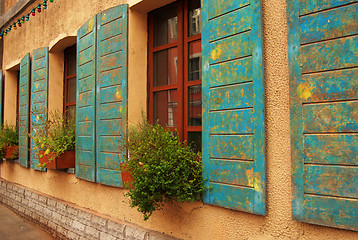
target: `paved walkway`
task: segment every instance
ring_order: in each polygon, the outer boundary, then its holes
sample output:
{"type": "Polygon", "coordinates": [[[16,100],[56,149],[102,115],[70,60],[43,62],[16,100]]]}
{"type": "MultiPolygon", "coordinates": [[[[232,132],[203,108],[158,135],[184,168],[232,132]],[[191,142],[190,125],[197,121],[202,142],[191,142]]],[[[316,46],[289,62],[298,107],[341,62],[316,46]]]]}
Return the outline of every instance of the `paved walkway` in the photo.
{"type": "Polygon", "coordinates": [[[4,206],[4,205],[0,204],[0,240],[52,240],[53,238],[47,233],[43,231],[39,228],[33,224],[25,220],[4,206]]]}

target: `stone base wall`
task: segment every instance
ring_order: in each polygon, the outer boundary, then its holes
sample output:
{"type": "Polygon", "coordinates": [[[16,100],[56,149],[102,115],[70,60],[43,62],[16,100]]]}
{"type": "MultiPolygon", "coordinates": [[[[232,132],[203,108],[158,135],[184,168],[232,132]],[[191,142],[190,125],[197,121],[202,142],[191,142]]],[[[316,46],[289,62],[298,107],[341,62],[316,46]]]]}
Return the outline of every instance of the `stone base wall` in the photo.
{"type": "Polygon", "coordinates": [[[128,223],[115,221],[115,220],[101,216],[93,212],[88,211],[53,198],[35,192],[18,185],[0,179],[0,202],[21,216],[36,224],[53,235],[56,239],[71,239],[82,240],[82,239],[107,240],[175,240],[175,238],[136,226],[128,223]]]}

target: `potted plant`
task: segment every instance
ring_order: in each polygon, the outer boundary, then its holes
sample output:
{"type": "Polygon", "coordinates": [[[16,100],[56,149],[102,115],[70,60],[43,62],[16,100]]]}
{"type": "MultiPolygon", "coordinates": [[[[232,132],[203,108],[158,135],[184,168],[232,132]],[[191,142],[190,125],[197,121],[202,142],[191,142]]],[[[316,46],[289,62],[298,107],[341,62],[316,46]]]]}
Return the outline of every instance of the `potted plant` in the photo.
{"type": "Polygon", "coordinates": [[[121,177],[124,187],[125,186],[131,187],[133,185],[131,185],[133,181],[133,177],[130,170],[129,170],[127,166],[127,162],[122,162],[120,163],[121,177]]]}
{"type": "Polygon", "coordinates": [[[131,183],[127,183],[126,187],[129,191],[125,194],[130,197],[131,207],[137,207],[138,211],[142,212],[144,216],[144,220],[147,220],[155,210],[159,210],[167,202],[177,201],[184,202],[199,199],[203,191],[202,166],[200,159],[201,154],[197,153],[184,142],[179,141],[178,135],[171,132],[158,124],[153,125],[149,124],[147,120],[143,120],[138,126],[130,128],[129,131],[127,147],[129,151],[129,156],[125,156],[126,160],[126,166],[130,172],[133,179],[131,183]]]}
{"type": "Polygon", "coordinates": [[[36,166],[42,168],[55,169],[60,169],[71,168],[75,167],[75,129],[74,124],[70,123],[65,116],[57,111],[49,113],[49,119],[40,119],[41,123],[37,129],[35,129],[35,134],[31,135],[31,136],[39,149],[38,157],[39,155],[39,164],[36,166]]]}
{"type": "Polygon", "coordinates": [[[7,159],[17,159],[18,157],[19,150],[18,143],[18,131],[16,126],[8,125],[9,124],[5,124],[1,127],[0,134],[0,139],[1,157],[3,157],[7,159]]]}

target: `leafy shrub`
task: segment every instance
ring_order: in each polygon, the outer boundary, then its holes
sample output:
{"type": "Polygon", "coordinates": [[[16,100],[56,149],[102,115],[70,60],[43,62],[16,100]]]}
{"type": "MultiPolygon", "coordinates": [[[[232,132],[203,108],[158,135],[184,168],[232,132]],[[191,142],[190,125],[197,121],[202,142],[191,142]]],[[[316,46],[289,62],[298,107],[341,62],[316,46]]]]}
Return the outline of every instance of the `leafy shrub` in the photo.
{"type": "MultiPolygon", "coordinates": [[[[74,124],[69,122],[63,114],[58,111],[54,111],[49,113],[49,119],[45,119],[40,117],[41,126],[35,129],[35,134],[32,134],[31,137],[34,141],[40,150],[45,150],[46,155],[51,153],[53,154],[53,158],[57,157],[66,151],[73,150],[75,149],[75,128],[74,124]]],[[[36,167],[46,167],[46,163],[43,165],[39,165],[36,167]]],[[[52,158],[49,159],[51,162],[52,158]]]]}
{"type": "Polygon", "coordinates": [[[1,128],[0,131],[0,149],[1,149],[0,153],[0,157],[3,158],[4,156],[4,148],[7,146],[11,146],[18,145],[18,140],[19,140],[17,127],[13,125],[4,124],[1,128]]]}
{"type": "Polygon", "coordinates": [[[130,189],[126,195],[130,197],[131,201],[131,207],[137,207],[138,211],[142,212],[144,216],[144,220],[147,220],[155,210],[161,209],[165,202],[171,202],[174,200],[181,202],[192,201],[199,199],[203,190],[202,167],[200,153],[196,153],[184,142],[180,142],[177,136],[159,125],[151,125],[146,120],[142,120],[142,122],[136,127],[129,128],[129,140],[127,145],[130,155],[129,160],[127,160],[127,168],[130,170],[133,177],[133,182],[125,186],[130,189]]]}

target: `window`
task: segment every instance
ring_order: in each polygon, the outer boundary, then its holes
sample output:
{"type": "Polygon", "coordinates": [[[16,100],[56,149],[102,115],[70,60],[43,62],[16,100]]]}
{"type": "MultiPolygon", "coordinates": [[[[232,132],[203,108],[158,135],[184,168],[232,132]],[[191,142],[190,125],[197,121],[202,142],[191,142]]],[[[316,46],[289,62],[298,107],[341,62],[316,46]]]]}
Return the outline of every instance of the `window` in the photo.
{"type": "Polygon", "coordinates": [[[65,53],[64,60],[65,58],[64,81],[64,110],[67,118],[70,122],[74,122],[75,121],[76,113],[76,45],[75,45],[65,49],[65,53]]]}
{"type": "Polygon", "coordinates": [[[17,80],[16,85],[17,83],[16,100],[17,98],[16,103],[17,103],[16,106],[16,126],[19,131],[19,101],[20,85],[20,71],[18,71],[16,72],[17,76],[17,80]]]}
{"type": "Polygon", "coordinates": [[[166,126],[172,131],[177,129],[180,139],[188,141],[197,151],[201,151],[202,112],[201,93],[201,11],[200,0],[186,0],[179,1],[154,11],[149,14],[149,58],[148,62],[149,72],[149,97],[148,116],[151,123],[158,121],[159,124],[166,126]]]}

